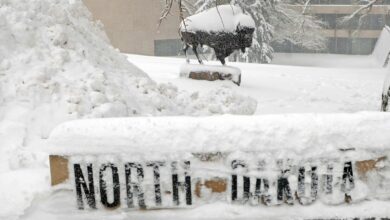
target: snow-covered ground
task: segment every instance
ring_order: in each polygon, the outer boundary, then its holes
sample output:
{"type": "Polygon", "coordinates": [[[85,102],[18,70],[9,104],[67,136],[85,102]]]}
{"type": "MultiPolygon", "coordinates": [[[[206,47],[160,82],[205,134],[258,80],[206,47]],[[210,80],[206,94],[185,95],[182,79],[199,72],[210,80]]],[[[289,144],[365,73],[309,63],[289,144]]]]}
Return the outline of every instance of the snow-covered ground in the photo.
{"type": "MultiPolygon", "coordinates": [[[[171,83],[179,89],[195,93],[204,93],[216,91],[231,92],[254,98],[258,102],[256,114],[293,113],[318,113],[322,112],[329,113],[368,111],[375,111],[379,110],[381,89],[387,70],[376,65],[375,60],[370,56],[314,55],[296,54],[278,54],[273,65],[234,63],[228,64],[242,69],[242,85],[239,87],[229,81],[221,81],[213,82],[193,80],[179,77],[180,65],[186,61],[182,58],[166,58],[135,55],[128,55],[128,59],[145,72],[154,80],[159,83],[171,83]],[[300,63],[293,67],[292,63],[300,63]]],[[[30,190],[27,185],[20,185],[18,189],[24,190],[26,194],[17,194],[4,193],[3,197],[10,201],[11,206],[5,206],[10,210],[1,210],[5,213],[19,212],[13,214],[23,219],[153,219],[157,218],[176,219],[187,219],[189,215],[194,219],[205,216],[216,218],[246,219],[260,215],[274,219],[283,218],[288,215],[293,219],[301,216],[312,217],[317,217],[320,209],[322,217],[349,217],[358,216],[369,217],[379,213],[387,213],[387,203],[379,201],[360,203],[348,206],[331,207],[317,204],[313,206],[296,208],[290,207],[284,207],[282,213],[278,207],[272,207],[265,210],[254,207],[245,207],[220,203],[206,205],[190,210],[172,211],[168,210],[145,212],[140,211],[128,212],[123,211],[105,212],[99,211],[86,213],[75,209],[75,202],[73,194],[63,190],[49,189],[49,172],[48,167],[43,168],[38,165],[38,169],[26,169],[2,173],[3,180],[1,184],[10,188],[14,187],[14,181],[21,182],[25,179],[27,174],[31,175],[29,183],[36,189],[30,190]],[[13,181],[6,181],[7,177],[13,181]]],[[[219,65],[216,61],[211,64],[219,65]]]]}
{"type": "MultiPolygon", "coordinates": [[[[186,61],[182,58],[167,58],[132,55],[126,57],[111,46],[101,26],[93,22],[90,14],[80,0],[0,0],[0,197],[2,201],[0,208],[0,219],[145,219],[163,215],[168,218],[176,215],[197,218],[206,214],[210,217],[245,218],[261,214],[272,217],[280,212],[278,208],[262,209],[222,204],[208,205],[193,210],[138,212],[80,212],[75,210],[73,194],[49,187],[48,153],[39,151],[39,147],[45,143],[52,129],[61,122],[80,118],[173,115],[251,114],[314,113],[330,113],[368,111],[379,111],[382,86],[387,70],[381,68],[372,56],[359,56],[287,54],[278,54],[271,65],[228,63],[242,70],[242,83],[240,87],[228,81],[197,81],[179,77],[179,66],[186,61]]],[[[282,215],[295,216],[305,213],[309,216],[316,216],[314,210],[332,211],[328,216],[342,216],[347,212],[368,217],[376,213],[386,213],[388,203],[370,201],[363,206],[359,204],[346,207],[320,207],[296,209],[287,207],[282,215]]]]}
{"type": "MultiPolygon", "coordinates": [[[[179,66],[186,61],[182,58],[167,58],[132,55],[128,55],[128,59],[147,73],[154,80],[161,83],[172,83],[180,89],[190,91],[207,91],[221,87],[226,87],[240,94],[252,97],[258,101],[256,114],[295,113],[314,112],[318,113],[341,112],[376,111],[380,110],[382,87],[387,70],[381,67],[372,56],[359,56],[316,54],[277,54],[272,64],[259,64],[231,63],[226,64],[242,69],[242,83],[240,88],[229,81],[220,81],[216,82],[200,81],[179,77],[179,66]]],[[[217,65],[217,62],[206,62],[217,65]]],[[[197,63],[193,59],[191,63],[197,63]]]]}
{"type": "MultiPolygon", "coordinates": [[[[368,111],[375,111],[379,109],[382,84],[388,70],[381,68],[371,56],[352,56],[312,54],[277,54],[274,64],[269,65],[255,64],[233,63],[227,64],[240,68],[242,72],[242,85],[239,87],[229,81],[221,81],[213,82],[193,80],[179,77],[180,65],[185,62],[185,58],[167,58],[132,55],[128,55],[128,59],[145,72],[155,81],[159,83],[171,83],[181,90],[186,90],[190,93],[221,92],[230,94],[218,95],[213,97],[226,97],[219,103],[223,103],[236,96],[231,92],[254,98],[258,102],[256,114],[293,113],[301,113],[305,112],[318,113],[322,112],[329,113],[368,111]]],[[[206,205],[192,210],[139,212],[125,212],[117,211],[108,213],[99,211],[88,213],[76,211],[74,207],[74,197],[66,191],[50,189],[49,184],[49,172],[48,167],[32,161],[44,161],[44,158],[35,158],[38,154],[31,154],[31,148],[22,148],[14,157],[21,159],[14,161],[9,161],[7,156],[3,156],[5,164],[15,164],[16,168],[1,173],[0,183],[2,187],[0,193],[1,197],[8,202],[2,206],[0,219],[10,219],[19,217],[23,219],[146,219],[164,215],[168,220],[174,216],[178,218],[185,218],[190,215],[195,219],[205,214],[209,217],[239,218],[246,219],[256,215],[260,215],[276,218],[281,211],[277,207],[264,209],[223,204],[206,205]]],[[[355,204],[351,206],[329,207],[318,204],[314,207],[284,208],[282,216],[298,217],[303,215],[316,217],[318,210],[323,210],[324,217],[346,216],[350,213],[361,216],[369,216],[378,213],[386,213],[388,203],[372,201],[361,204],[355,204]]],[[[26,120],[18,116],[27,109],[19,108],[13,108],[13,112],[7,112],[6,121],[26,120]]],[[[34,142],[27,145],[29,147],[38,145],[34,142]]],[[[13,139],[8,139],[9,143],[14,143],[13,139]]],[[[15,126],[13,132],[19,133],[15,126]]],[[[216,61],[211,64],[220,65],[216,61]]],[[[7,153],[11,150],[3,148],[7,153]]],[[[11,134],[9,129],[5,134],[11,134]]],[[[47,157],[44,153],[41,157],[47,157]]],[[[213,102],[213,98],[208,101],[213,102]]]]}

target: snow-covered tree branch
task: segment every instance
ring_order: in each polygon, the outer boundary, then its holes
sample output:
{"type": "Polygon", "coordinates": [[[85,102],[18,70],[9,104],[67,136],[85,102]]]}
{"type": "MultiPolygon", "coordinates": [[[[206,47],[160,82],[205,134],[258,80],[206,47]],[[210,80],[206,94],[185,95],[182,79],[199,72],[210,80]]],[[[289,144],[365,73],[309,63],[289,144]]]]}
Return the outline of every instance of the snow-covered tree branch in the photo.
{"type": "Polygon", "coordinates": [[[273,42],[280,43],[288,42],[293,45],[314,50],[324,49],[326,40],[319,30],[324,24],[313,16],[306,13],[308,7],[310,7],[310,0],[306,0],[302,2],[289,0],[198,0],[192,3],[190,0],[186,0],[187,6],[179,2],[184,0],[165,0],[165,8],[162,17],[163,20],[171,9],[173,1],[175,1],[179,4],[180,16],[185,11],[189,12],[188,8],[190,5],[196,7],[195,13],[201,12],[209,8],[224,4],[238,5],[243,11],[251,16],[255,22],[256,26],[256,31],[254,34],[253,46],[244,54],[240,53],[235,53],[232,59],[238,61],[265,63],[269,63],[272,59],[274,51],[271,45],[273,42]],[[298,11],[291,8],[291,4],[299,4],[303,6],[303,11],[298,11]]]}
{"type": "Polygon", "coordinates": [[[194,13],[195,9],[195,7],[193,3],[193,0],[161,0],[163,7],[163,9],[159,20],[159,24],[160,26],[163,21],[163,20],[167,19],[168,15],[171,13],[172,9],[174,7],[174,3],[178,5],[179,13],[180,20],[183,21],[184,19],[184,15],[185,13],[190,14],[194,13]]]}
{"type": "Polygon", "coordinates": [[[378,0],[371,0],[364,4],[359,7],[359,8],[349,15],[343,18],[343,22],[348,21],[354,18],[359,17],[363,15],[366,15],[372,8],[374,4],[378,2],[378,0]]]}
{"type": "Polygon", "coordinates": [[[302,2],[280,1],[276,6],[276,15],[273,16],[271,22],[275,28],[275,36],[273,40],[277,42],[283,42],[287,41],[294,45],[313,50],[320,50],[325,48],[326,38],[322,34],[321,30],[325,25],[325,23],[314,16],[307,13],[308,9],[310,6],[310,0],[302,2]],[[292,8],[291,4],[303,5],[302,11],[297,10],[292,8]]]}
{"type": "MultiPolygon", "coordinates": [[[[255,21],[257,28],[254,37],[254,45],[249,49],[247,54],[236,55],[235,59],[241,61],[252,62],[269,63],[272,58],[273,50],[271,44],[275,42],[279,43],[288,42],[294,45],[314,50],[320,50],[324,48],[326,40],[324,36],[321,34],[320,29],[324,26],[323,22],[313,16],[306,13],[307,8],[310,7],[310,0],[299,2],[284,0],[239,0],[241,1],[232,0],[227,3],[238,5],[247,13],[250,14],[255,21]],[[291,4],[299,4],[304,6],[304,11],[298,11],[291,8],[291,4]]],[[[215,5],[215,0],[198,0],[197,4],[198,12],[199,12],[215,5]]]]}

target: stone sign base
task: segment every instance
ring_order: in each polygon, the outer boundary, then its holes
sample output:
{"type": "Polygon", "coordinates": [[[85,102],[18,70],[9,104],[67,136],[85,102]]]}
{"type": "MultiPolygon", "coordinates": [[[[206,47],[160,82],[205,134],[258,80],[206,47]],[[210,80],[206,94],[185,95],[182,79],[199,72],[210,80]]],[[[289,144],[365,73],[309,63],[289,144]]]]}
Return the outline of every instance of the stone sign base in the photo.
{"type": "Polygon", "coordinates": [[[181,66],[180,71],[180,76],[183,77],[187,77],[192,79],[201,80],[215,81],[218,80],[229,80],[236,84],[236,85],[240,86],[241,82],[241,72],[239,68],[228,66],[207,65],[191,64],[185,64],[181,66]]]}

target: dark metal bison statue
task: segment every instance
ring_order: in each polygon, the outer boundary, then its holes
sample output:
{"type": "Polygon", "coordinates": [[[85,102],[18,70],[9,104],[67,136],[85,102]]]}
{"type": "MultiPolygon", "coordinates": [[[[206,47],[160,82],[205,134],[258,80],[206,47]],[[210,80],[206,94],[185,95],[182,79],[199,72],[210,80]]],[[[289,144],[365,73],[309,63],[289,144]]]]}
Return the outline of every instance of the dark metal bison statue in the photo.
{"type": "Polygon", "coordinates": [[[200,13],[186,18],[181,24],[180,33],[184,46],[183,50],[186,56],[188,48],[191,47],[199,62],[202,63],[197,51],[197,47],[200,46],[206,45],[214,49],[217,59],[225,66],[225,59],[236,50],[240,50],[245,53],[245,48],[250,47],[252,44],[253,34],[255,29],[253,19],[248,15],[244,14],[240,8],[236,6],[227,5],[223,5],[212,8],[200,13]]]}

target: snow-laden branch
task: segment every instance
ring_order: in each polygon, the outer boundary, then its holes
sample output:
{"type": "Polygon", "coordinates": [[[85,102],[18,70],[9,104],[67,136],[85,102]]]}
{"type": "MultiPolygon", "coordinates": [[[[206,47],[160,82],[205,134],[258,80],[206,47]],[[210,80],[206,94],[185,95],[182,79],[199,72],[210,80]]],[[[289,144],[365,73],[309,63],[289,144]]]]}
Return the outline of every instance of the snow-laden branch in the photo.
{"type": "Polygon", "coordinates": [[[303,15],[306,14],[307,9],[311,2],[311,0],[306,0],[306,3],[305,1],[304,6],[302,12],[303,15]]]}
{"type": "Polygon", "coordinates": [[[349,15],[344,17],[341,21],[343,23],[345,23],[351,20],[356,17],[363,15],[361,14],[365,15],[369,13],[369,12],[372,8],[375,3],[379,1],[377,0],[370,0],[367,4],[363,5],[356,10],[354,12],[349,15]]]}
{"type": "Polygon", "coordinates": [[[163,2],[163,8],[162,13],[159,19],[159,27],[166,18],[171,14],[172,10],[172,8],[175,2],[177,3],[179,11],[179,17],[181,21],[184,21],[184,13],[192,14],[195,10],[194,4],[193,4],[191,0],[166,0],[164,1],[163,2]]]}
{"type": "Polygon", "coordinates": [[[172,8],[173,2],[175,0],[165,0],[164,8],[162,12],[162,16],[161,14],[159,21],[159,26],[160,26],[163,20],[167,18],[167,17],[170,13],[172,8]]]}

